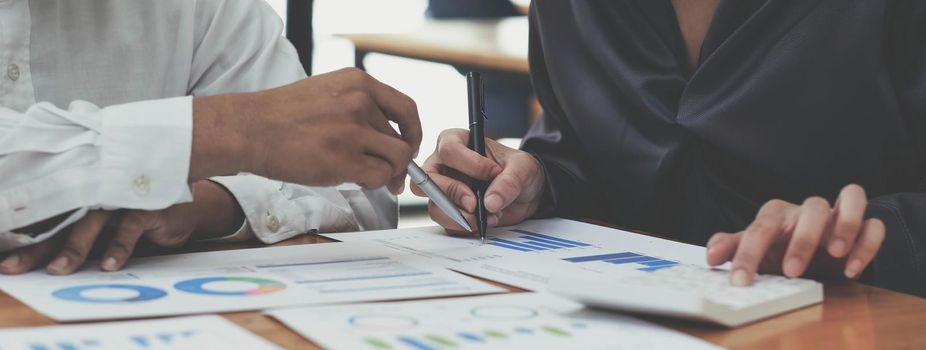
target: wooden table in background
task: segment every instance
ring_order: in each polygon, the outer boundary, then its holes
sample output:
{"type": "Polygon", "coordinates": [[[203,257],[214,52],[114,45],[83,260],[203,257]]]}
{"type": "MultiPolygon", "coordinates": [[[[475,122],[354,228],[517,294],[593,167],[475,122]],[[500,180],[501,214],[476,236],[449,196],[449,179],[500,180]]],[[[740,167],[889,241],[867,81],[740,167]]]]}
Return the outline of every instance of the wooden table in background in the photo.
{"type": "MultiPolygon", "coordinates": [[[[926,299],[868,286],[853,282],[825,284],[825,303],[799,310],[768,320],[731,330],[698,323],[658,318],[643,317],[651,321],[698,337],[722,346],[737,349],[926,349],[926,299]]],[[[255,311],[221,314],[226,318],[260,336],[288,349],[320,349],[278,322],[255,311]]],[[[0,293],[0,327],[18,327],[52,325],[57,323],[41,315],[4,293],[0,293]]],[[[227,244],[191,247],[187,251],[223,250],[256,247],[256,244],[227,244]]],[[[295,238],[276,245],[310,244],[332,242],[326,238],[310,235],[295,238]]],[[[507,288],[514,292],[523,292],[518,289],[491,282],[507,288]]]]}
{"type": "Polygon", "coordinates": [[[337,35],[351,41],[355,47],[355,66],[364,70],[364,58],[371,52],[454,65],[465,70],[477,70],[516,74],[527,77],[529,73],[528,54],[528,22],[526,17],[512,17],[503,19],[471,20],[429,20],[416,30],[404,33],[348,34],[337,35]]]}

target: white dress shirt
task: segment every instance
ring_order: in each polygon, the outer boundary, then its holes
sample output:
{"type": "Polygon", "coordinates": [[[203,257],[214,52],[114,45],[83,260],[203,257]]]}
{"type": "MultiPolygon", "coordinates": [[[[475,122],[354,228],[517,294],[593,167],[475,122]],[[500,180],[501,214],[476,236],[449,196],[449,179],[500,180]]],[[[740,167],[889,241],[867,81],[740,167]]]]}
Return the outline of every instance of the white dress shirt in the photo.
{"type": "MultiPolygon", "coordinates": [[[[291,44],[281,37],[282,22],[267,4],[259,0],[0,0],[0,252],[43,241],[92,210],[121,208],[154,210],[193,200],[187,182],[192,140],[192,96],[262,90],[287,84],[306,77],[291,44]],[[52,230],[34,236],[17,234],[15,230],[73,210],[77,210],[52,230]]],[[[268,244],[310,231],[339,231],[396,227],[397,209],[395,197],[383,189],[368,191],[350,184],[334,188],[317,188],[284,183],[248,174],[211,179],[227,188],[239,202],[247,218],[244,227],[224,239],[241,240],[255,236],[268,244]]]]}

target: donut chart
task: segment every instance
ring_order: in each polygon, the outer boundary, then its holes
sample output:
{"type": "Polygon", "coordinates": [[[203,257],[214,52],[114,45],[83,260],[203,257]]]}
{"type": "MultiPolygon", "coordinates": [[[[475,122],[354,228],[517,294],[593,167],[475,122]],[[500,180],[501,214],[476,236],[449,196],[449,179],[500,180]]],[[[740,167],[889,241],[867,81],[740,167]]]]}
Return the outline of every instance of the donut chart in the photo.
{"type": "Polygon", "coordinates": [[[286,288],[284,283],[271,279],[251,277],[246,277],[225,276],[221,277],[212,277],[198,278],[186,280],[174,284],[174,288],[181,291],[194,294],[217,296],[255,296],[277,292],[286,288]],[[214,283],[230,283],[245,287],[228,290],[229,289],[222,289],[210,288],[209,284],[214,283]]]}
{"type": "Polygon", "coordinates": [[[127,284],[95,284],[70,287],[56,290],[51,294],[56,298],[68,301],[87,303],[128,303],[149,301],[161,298],[168,294],[161,289],[139,285],[127,284]]]}

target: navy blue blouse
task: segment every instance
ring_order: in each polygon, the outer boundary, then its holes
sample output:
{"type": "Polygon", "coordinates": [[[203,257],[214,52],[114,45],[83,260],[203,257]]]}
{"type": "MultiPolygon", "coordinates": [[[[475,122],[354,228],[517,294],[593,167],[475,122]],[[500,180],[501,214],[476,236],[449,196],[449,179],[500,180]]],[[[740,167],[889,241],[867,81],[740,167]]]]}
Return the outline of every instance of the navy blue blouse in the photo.
{"type": "Polygon", "coordinates": [[[531,17],[531,68],[534,87],[545,113],[527,135],[522,148],[540,159],[549,181],[545,215],[602,219],[622,226],[667,235],[701,245],[716,231],[737,232],[749,224],[762,203],[777,198],[799,203],[811,195],[834,199],[842,187],[852,182],[862,185],[873,200],[871,215],[883,217],[889,230],[886,245],[908,250],[903,257],[881,258],[882,267],[916,269],[917,276],[926,276],[920,252],[926,252],[926,196],[919,192],[926,168],[926,2],[878,0],[722,0],[704,41],[699,66],[690,70],[686,49],[670,0],[534,0],[531,17]],[[910,225],[921,221],[924,233],[914,232],[910,225]]]}

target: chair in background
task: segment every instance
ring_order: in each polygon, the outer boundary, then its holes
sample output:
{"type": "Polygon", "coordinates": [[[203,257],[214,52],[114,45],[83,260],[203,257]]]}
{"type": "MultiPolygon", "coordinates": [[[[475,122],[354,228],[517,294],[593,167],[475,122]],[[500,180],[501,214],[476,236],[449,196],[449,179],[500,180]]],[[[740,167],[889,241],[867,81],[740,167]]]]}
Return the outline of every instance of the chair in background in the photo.
{"type": "Polygon", "coordinates": [[[314,0],[287,0],[286,21],[286,36],[292,43],[295,47],[302,65],[307,75],[312,75],[312,62],[314,42],[313,35],[313,6],[314,0]]]}

